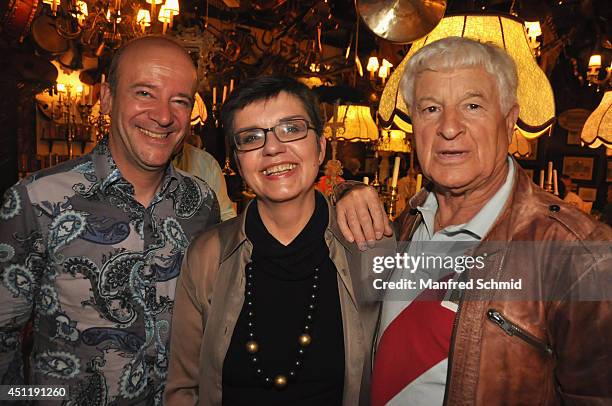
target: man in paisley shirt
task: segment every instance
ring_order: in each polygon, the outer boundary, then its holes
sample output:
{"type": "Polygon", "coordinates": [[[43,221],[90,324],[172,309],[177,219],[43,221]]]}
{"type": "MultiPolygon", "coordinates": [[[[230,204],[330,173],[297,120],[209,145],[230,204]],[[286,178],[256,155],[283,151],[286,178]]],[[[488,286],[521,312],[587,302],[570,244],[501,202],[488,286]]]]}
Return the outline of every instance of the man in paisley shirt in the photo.
{"type": "Polygon", "coordinates": [[[6,192],[0,212],[0,384],[13,385],[24,383],[69,386],[69,398],[63,403],[73,405],[161,404],[167,368],[169,332],[176,280],[185,248],[196,234],[219,221],[219,207],[214,194],[204,182],[178,171],[169,163],[188,131],[196,84],[196,70],[187,52],[173,41],[158,37],[144,37],[131,42],[118,52],[111,65],[108,82],[101,89],[101,110],[111,115],[110,136],[98,144],[92,153],[37,173],[21,181],[6,192]],[[22,331],[30,319],[33,326],[33,348],[29,361],[29,376],[23,377],[22,331]]]}

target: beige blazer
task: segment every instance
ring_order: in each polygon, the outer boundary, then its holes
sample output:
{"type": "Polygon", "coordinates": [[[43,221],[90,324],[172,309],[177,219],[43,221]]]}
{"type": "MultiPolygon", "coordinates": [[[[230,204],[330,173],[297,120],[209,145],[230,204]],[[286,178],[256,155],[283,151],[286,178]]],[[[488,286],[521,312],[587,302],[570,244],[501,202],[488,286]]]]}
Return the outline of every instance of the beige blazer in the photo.
{"type": "MultiPolygon", "coordinates": [[[[222,405],[222,370],[224,361],[236,323],[243,305],[245,284],[244,266],[251,260],[252,244],[245,236],[246,209],[241,216],[218,225],[193,241],[186,254],[178,282],[174,308],[169,371],[164,397],[166,405],[222,405]]],[[[345,358],[345,368],[343,404],[349,406],[368,403],[369,397],[369,380],[371,369],[371,351],[379,304],[372,296],[372,281],[376,276],[372,271],[372,256],[381,253],[376,249],[363,253],[343,239],[336,223],[335,212],[328,202],[330,220],[324,236],[337,272],[337,279],[343,326],[345,358]]],[[[378,243],[378,247],[388,250],[395,250],[395,238],[388,238],[378,243]]]]}

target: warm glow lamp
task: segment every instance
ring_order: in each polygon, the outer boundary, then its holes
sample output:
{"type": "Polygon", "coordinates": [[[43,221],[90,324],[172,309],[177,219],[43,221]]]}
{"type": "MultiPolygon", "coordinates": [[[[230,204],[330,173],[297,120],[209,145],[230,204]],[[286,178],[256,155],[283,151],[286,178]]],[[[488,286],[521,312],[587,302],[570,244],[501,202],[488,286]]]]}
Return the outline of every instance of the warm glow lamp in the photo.
{"type": "Polygon", "coordinates": [[[604,145],[608,148],[612,148],[612,90],[605,92],[605,93],[600,104],[598,106],[587,119],[582,130],[581,137],[582,142],[592,148],[597,148],[602,145],[604,145]]]}
{"type": "Polygon", "coordinates": [[[407,138],[408,134],[402,130],[390,129],[381,129],[381,136],[375,150],[381,151],[396,152],[409,153],[411,149],[407,138]]]}
{"type": "MultiPolygon", "coordinates": [[[[340,105],[338,108],[337,116],[341,126],[339,127],[336,135],[336,139],[341,141],[360,142],[372,142],[377,140],[378,136],[378,128],[372,117],[368,106],[352,105],[340,105]]],[[[333,121],[332,117],[324,129],[324,134],[326,138],[331,139],[332,135],[331,125],[333,121]]]]}
{"type": "Polygon", "coordinates": [[[383,125],[387,126],[394,122],[394,117],[398,115],[404,119],[409,115],[409,111],[399,90],[399,84],[407,62],[414,53],[425,45],[442,38],[453,36],[463,36],[497,44],[508,52],[517,64],[519,80],[517,95],[520,108],[518,127],[532,134],[542,134],[555,121],[555,106],[552,88],[545,74],[538,66],[530,48],[522,21],[512,16],[490,15],[457,15],[443,18],[437,27],[425,37],[414,42],[405,58],[397,67],[389,79],[381,97],[378,113],[383,125]]]}
{"type": "Polygon", "coordinates": [[[165,4],[166,10],[169,10],[173,16],[179,14],[180,9],[178,0],[167,0],[165,4]]]}

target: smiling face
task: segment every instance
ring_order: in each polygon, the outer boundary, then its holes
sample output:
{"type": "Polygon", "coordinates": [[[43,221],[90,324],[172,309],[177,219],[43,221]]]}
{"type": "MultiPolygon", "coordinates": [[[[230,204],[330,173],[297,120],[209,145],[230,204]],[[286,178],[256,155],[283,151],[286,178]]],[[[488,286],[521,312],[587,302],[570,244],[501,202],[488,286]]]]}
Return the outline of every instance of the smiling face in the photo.
{"type": "Polygon", "coordinates": [[[456,194],[463,194],[478,190],[485,190],[506,176],[507,163],[506,158],[514,124],[518,116],[518,106],[513,106],[507,114],[503,114],[500,107],[500,99],[495,79],[483,68],[476,67],[444,71],[427,70],[418,74],[415,82],[414,95],[414,107],[411,111],[418,159],[424,174],[432,180],[438,189],[456,194]]]}
{"type": "MultiPolygon", "coordinates": [[[[318,140],[315,133],[311,128],[304,139],[285,143],[281,143],[271,131],[267,133],[265,145],[260,149],[244,152],[237,151],[236,156],[240,172],[244,180],[253,190],[261,201],[278,203],[311,198],[314,188],[314,183],[318,173],[318,169],[324,158],[325,152],[325,138],[321,136],[318,140]]],[[[233,129],[234,133],[253,128],[270,128],[286,120],[300,118],[311,121],[300,99],[286,92],[282,92],[272,99],[253,102],[235,113],[233,129]]]]}
{"type": "Polygon", "coordinates": [[[196,74],[194,66],[185,53],[174,44],[154,39],[150,39],[131,45],[121,57],[115,94],[111,94],[110,87],[106,83],[102,90],[101,110],[111,114],[111,134],[109,140],[109,145],[113,158],[126,179],[143,174],[163,173],[174,152],[179,148],[184,137],[188,132],[196,82],[196,74]]]}

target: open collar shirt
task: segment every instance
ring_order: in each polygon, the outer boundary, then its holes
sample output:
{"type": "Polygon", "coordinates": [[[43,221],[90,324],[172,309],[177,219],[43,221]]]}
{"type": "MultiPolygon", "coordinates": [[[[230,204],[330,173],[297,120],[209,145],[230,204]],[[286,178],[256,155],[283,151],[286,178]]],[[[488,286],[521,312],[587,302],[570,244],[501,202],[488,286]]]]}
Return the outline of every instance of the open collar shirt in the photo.
{"type": "MultiPolygon", "coordinates": [[[[464,254],[469,242],[475,244],[485,237],[497,219],[510,196],[512,190],[515,170],[513,160],[508,157],[508,172],[505,182],[489,201],[484,205],[474,217],[467,222],[459,225],[451,225],[435,232],[435,216],[438,209],[438,204],[435,194],[431,191],[423,204],[416,207],[424,219],[417,228],[406,250],[407,256],[416,257],[423,254],[430,257],[456,257],[464,254]]],[[[448,360],[445,353],[441,360],[432,365],[417,357],[421,363],[412,362],[412,366],[404,368],[408,375],[418,369],[417,377],[396,394],[388,404],[393,405],[413,404],[442,405],[444,397],[448,364],[448,360]]],[[[434,357],[438,343],[450,341],[450,335],[454,316],[448,319],[439,317],[428,325],[411,325],[410,328],[419,331],[419,336],[412,341],[406,341],[413,345],[417,345],[430,356],[434,357]],[[444,319],[449,323],[440,322],[444,319]]],[[[400,314],[422,293],[422,289],[408,290],[404,300],[388,300],[383,303],[379,336],[381,337],[386,328],[397,319],[401,319],[400,314]]],[[[447,270],[420,268],[415,270],[396,270],[390,280],[412,279],[417,282],[421,279],[429,279],[438,280],[442,277],[448,277],[447,270]]],[[[441,305],[424,299],[419,305],[425,304],[429,312],[433,308],[432,315],[439,316],[442,307],[456,311],[455,306],[446,300],[441,305]]],[[[461,274],[450,272],[456,280],[461,274]]]]}
{"type": "Polygon", "coordinates": [[[35,174],[6,191],[0,215],[0,384],[23,383],[21,345],[23,328],[32,320],[33,347],[29,364],[29,384],[68,385],[72,404],[104,405],[109,404],[160,404],[167,371],[171,316],[177,279],[184,252],[192,238],[219,220],[219,207],[212,191],[204,182],[177,172],[171,164],[167,167],[159,190],[147,208],[135,200],[133,186],[123,178],[110,153],[106,140],[102,140],[90,154],[35,174]]]}

